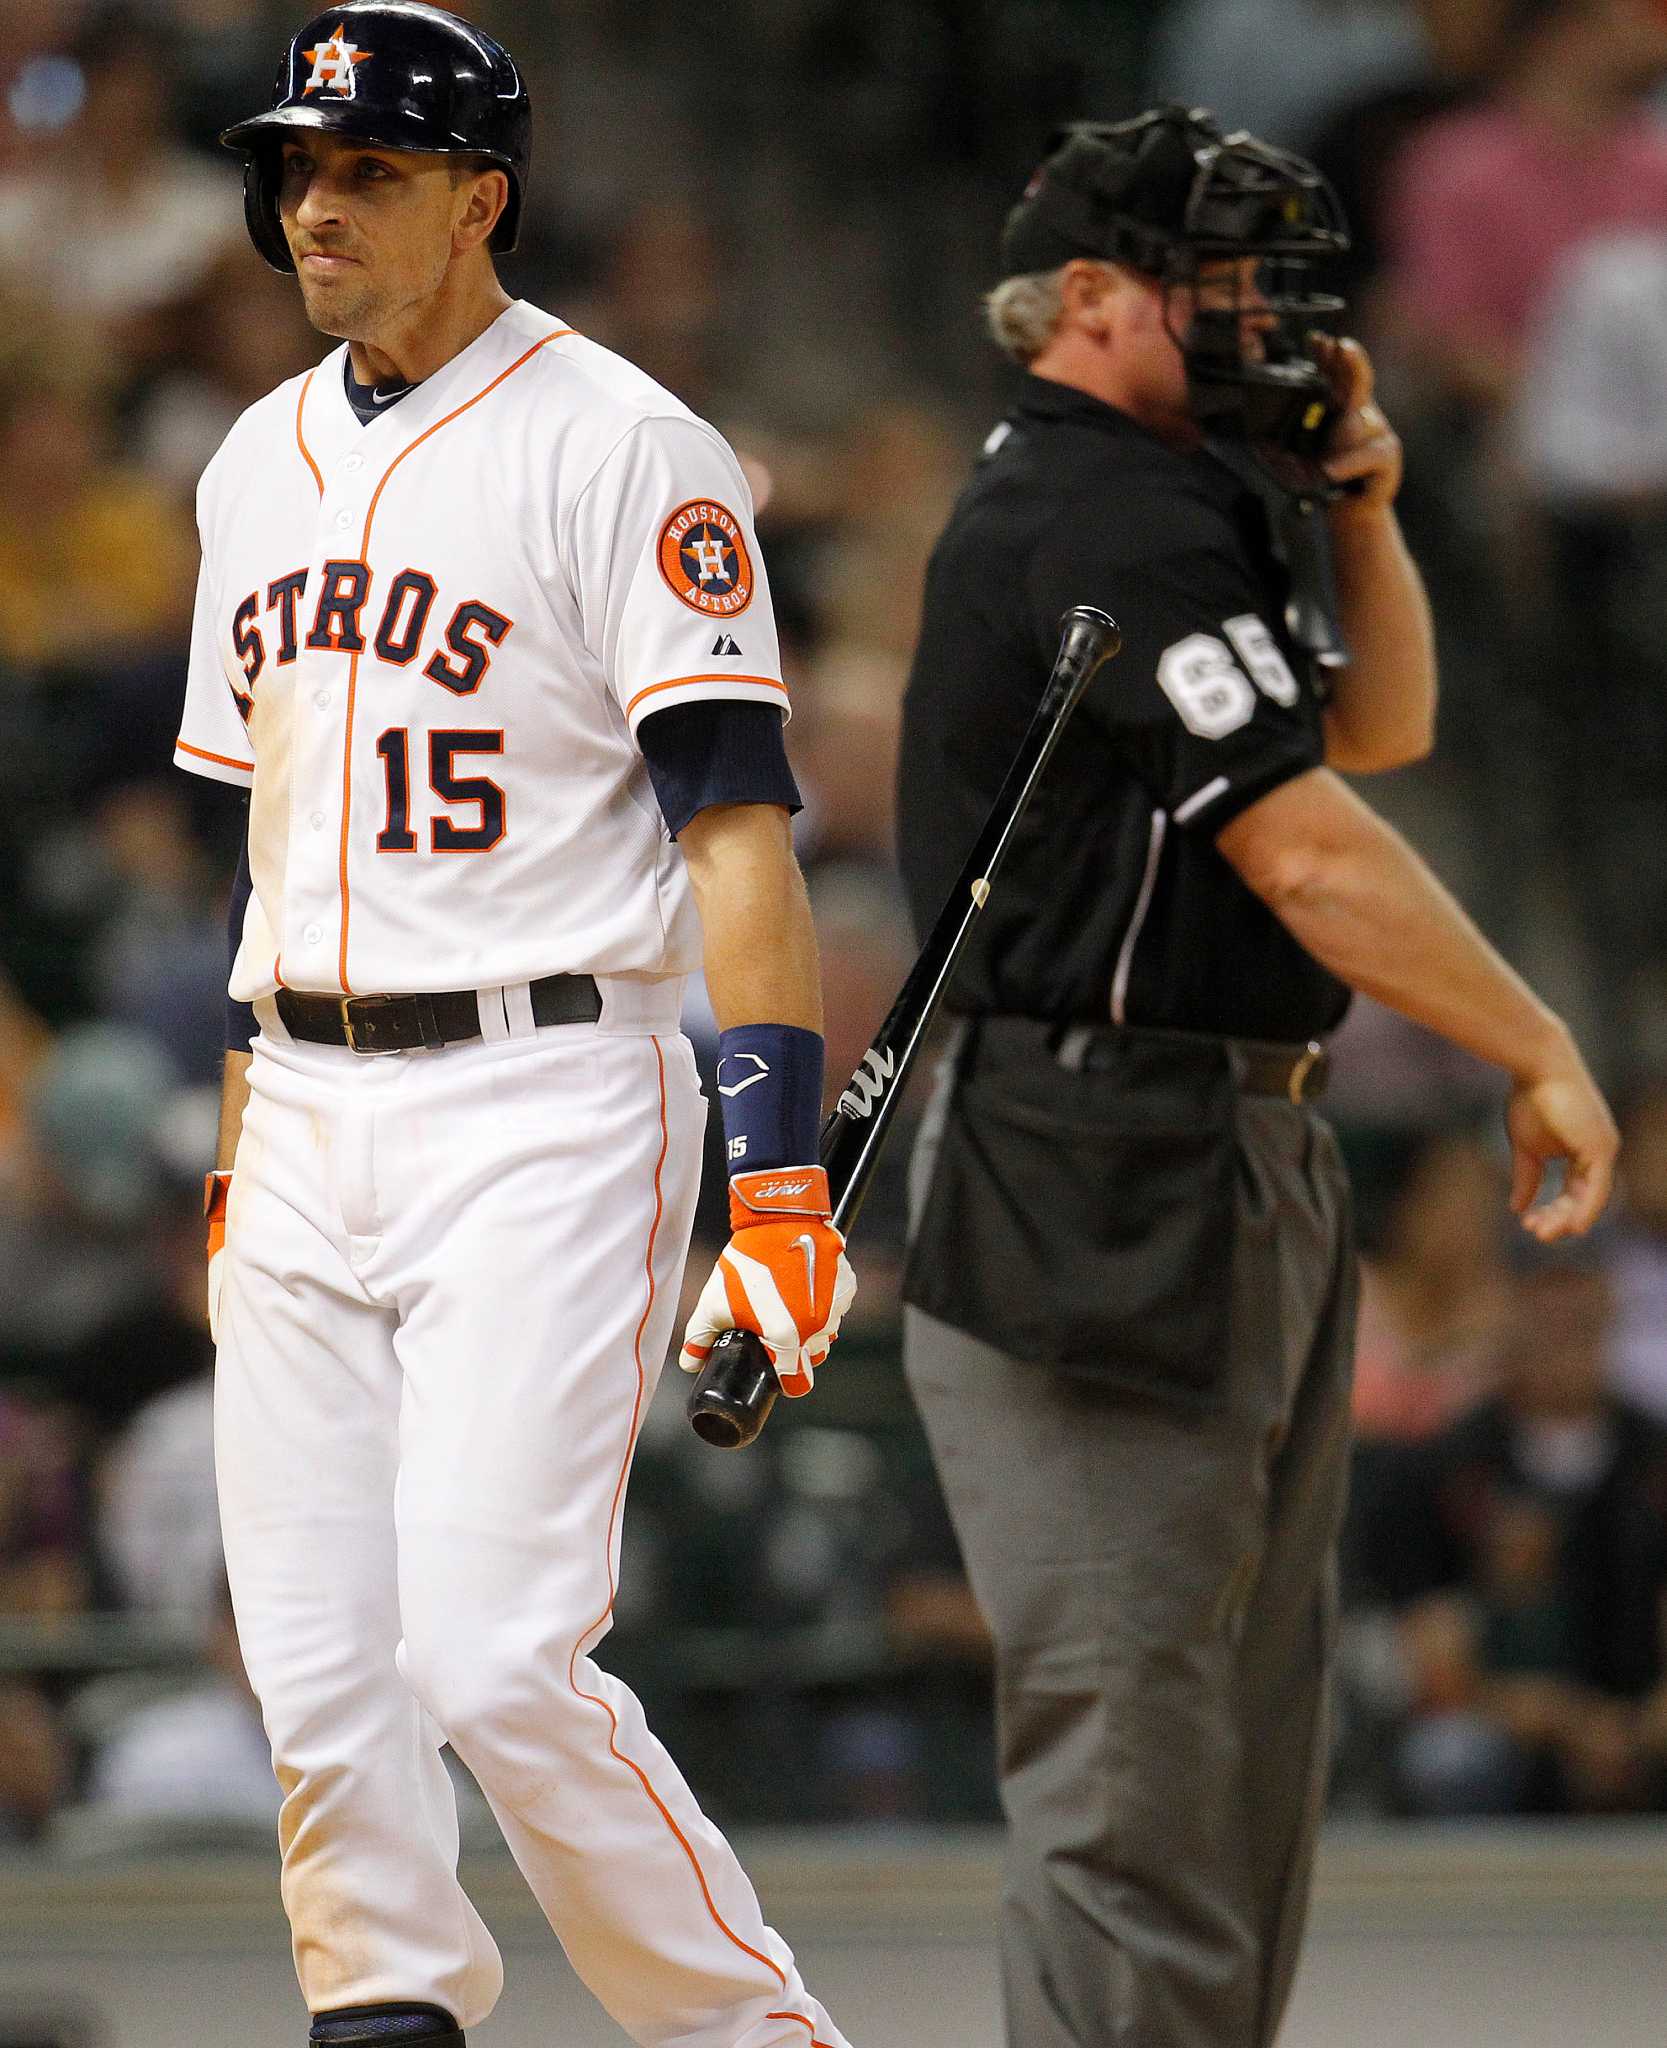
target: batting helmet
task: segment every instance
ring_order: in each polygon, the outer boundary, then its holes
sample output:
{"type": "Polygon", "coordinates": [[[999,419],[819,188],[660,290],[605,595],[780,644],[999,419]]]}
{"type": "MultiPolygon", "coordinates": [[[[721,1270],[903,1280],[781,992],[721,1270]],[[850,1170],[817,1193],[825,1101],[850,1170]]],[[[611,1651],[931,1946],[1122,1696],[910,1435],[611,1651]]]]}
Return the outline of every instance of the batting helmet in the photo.
{"type": "Polygon", "coordinates": [[[416,0],[347,0],[315,18],[293,38],[279,66],[272,109],[224,130],[219,141],[245,155],[245,212],[251,239],[270,265],[285,273],[295,270],[277,211],[282,139],[301,131],[323,131],[402,151],[479,155],[504,169],[510,195],[490,241],[494,251],[511,251],[516,243],[530,152],[530,100],[514,59],[492,37],[449,12],[416,0]]]}

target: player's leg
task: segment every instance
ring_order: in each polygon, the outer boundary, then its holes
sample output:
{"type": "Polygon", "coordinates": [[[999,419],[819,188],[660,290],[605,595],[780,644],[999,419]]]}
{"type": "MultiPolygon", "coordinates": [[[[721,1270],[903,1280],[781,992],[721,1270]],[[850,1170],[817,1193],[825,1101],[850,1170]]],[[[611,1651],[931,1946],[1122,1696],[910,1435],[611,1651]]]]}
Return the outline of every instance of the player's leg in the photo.
{"type": "Polygon", "coordinates": [[[1001,1933],[1007,2039],[1018,2048],[1077,2048],[1089,2041],[1201,2048],[1248,2041],[1258,1992],[1241,1811],[1236,1692],[1235,1611],[1258,1524],[1255,1441],[1240,1422],[1118,1392],[1003,1353],[911,1308],[905,1315],[905,1364],[969,1573],[994,1641],[1001,1795],[1008,1822],[1001,1933]]]}
{"type": "Polygon", "coordinates": [[[352,1072],[324,1079],[329,1056],[257,1054],[233,1191],[216,1381],[217,1467],[228,1568],[244,1658],[264,1714],[281,1788],[282,1887],[303,1994],[315,2015],[390,2001],[433,2004],[468,2021],[489,2011],[502,1981],[497,1951],[456,1881],[457,1814],[434,1726],[399,1678],[393,1504],[400,1381],[388,1313],[368,1300],[348,1234],[366,1122],[351,1105],[352,1072]]]}
{"type": "MultiPolygon", "coordinates": [[[[1078,2048],[1086,2040],[1201,2048],[1249,2040],[1260,1994],[1241,1801],[1236,1640],[1262,1526],[1264,1440],[1255,1418],[1224,1398],[1232,1360],[1221,1358],[1215,1406],[1119,1391],[1110,1374],[1144,1368],[1107,1357],[1107,1379],[1091,1380],[1009,1355],[912,1308],[904,1322],[904,1364],[973,1587],[993,1634],[1002,1801],[1009,1820],[1001,1932],[1008,2040],[1025,2048],[1078,2048]]],[[[910,1176],[917,1218],[936,1169],[949,1101],[943,1075],[923,1118],[910,1176]]]]}
{"type": "MultiPolygon", "coordinates": [[[[1324,1805],[1329,1750],[1328,1675],[1336,1633],[1336,1551],[1346,1492],[1350,1444],[1356,1274],[1347,1226],[1349,1189],[1331,1129],[1314,1121],[1300,1147],[1288,1145],[1289,1191],[1283,1203],[1280,1284],[1261,1295],[1282,1329],[1266,1331],[1266,1342],[1298,1346],[1295,1384],[1270,1472],[1266,1546],[1244,1626],[1241,1677],[1244,1800],[1263,1983],[1254,2048],[1274,2043],[1293,1981],[1306,1920],[1314,1852],[1324,1805]]],[[[1295,1120],[1275,1104],[1252,1112],[1283,1124],[1288,1141],[1295,1120]]]]}
{"type": "Polygon", "coordinates": [[[589,1655],[609,1627],[628,1467],[637,1432],[669,1345],[694,1203],[704,1111],[687,1045],[679,1038],[609,1037],[576,1028],[429,1069],[423,1116],[402,1159],[390,1138],[386,1169],[424,1197],[414,1212],[399,1350],[407,1375],[398,1502],[405,1671],[490,1799],[515,1855],[581,1977],[635,2040],[693,2048],[800,2048],[843,2039],[805,1991],[788,1948],[766,1924],[740,1864],[645,1724],[636,1698],[589,1655]],[[438,1253],[444,1277],[423,1274],[438,1253]]]}

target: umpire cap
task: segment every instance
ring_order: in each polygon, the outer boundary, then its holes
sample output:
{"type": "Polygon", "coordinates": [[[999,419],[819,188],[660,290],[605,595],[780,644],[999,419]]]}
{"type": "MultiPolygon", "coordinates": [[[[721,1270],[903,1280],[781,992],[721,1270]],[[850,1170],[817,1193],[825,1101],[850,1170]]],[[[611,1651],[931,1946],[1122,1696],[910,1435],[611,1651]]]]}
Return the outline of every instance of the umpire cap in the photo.
{"type": "Polygon", "coordinates": [[[497,40],[455,15],[417,0],[349,0],[314,18],[292,39],[278,69],[272,109],[222,131],[220,142],[245,154],[245,214],[254,244],[272,267],[287,274],[295,269],[279,219],[277,198],[282,139],[303,131],[324,131],[403,151],[481,156],[508,174],[509,198],[490,240],[493,251],[510,251],[516,244],[530,153],[530,100],[517,66],[497,40]]]}
{"type": "Polygon", "coordinates": [[[1347,250],[1348,238],[1341,210],[1325,179],[1305,160],[1241,132],[1224,134],[1208,110],[1170,104],[1120,123],[1077,123],[1059,132],[1004,227],[1000,255],[1005,276],[1052,270],[1078,256],[1117,262],[1156,276],[1182,274],[1202,258],[1244,256],[1320,259],[1347,250]]]}

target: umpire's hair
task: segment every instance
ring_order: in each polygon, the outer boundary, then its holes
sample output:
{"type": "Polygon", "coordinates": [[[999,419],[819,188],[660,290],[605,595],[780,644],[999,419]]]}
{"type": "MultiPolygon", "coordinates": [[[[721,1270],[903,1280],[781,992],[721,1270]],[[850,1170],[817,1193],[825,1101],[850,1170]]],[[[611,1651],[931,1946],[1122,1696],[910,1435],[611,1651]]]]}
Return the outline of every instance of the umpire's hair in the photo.
{"type": "Polygon", "coordinates": [[[1049,344],[1057,330],[1064,310],[1061,286],[1064,265],[1050,271],[1019,274],[1005,279],[986,295],[984,303],[988,331],[998,346],[1020,364],[1028,364],[1049,344]]]}

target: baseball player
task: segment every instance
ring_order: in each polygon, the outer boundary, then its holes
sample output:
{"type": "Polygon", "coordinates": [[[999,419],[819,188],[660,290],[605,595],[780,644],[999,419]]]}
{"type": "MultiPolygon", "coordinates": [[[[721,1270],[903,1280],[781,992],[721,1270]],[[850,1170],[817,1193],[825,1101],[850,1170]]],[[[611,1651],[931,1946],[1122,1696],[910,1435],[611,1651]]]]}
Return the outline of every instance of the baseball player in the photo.
{"type": "Polygon", "coordinates": [[[787,827],[797,797],[781,745],[787,698],[746,483],[724,440],[643,374],[497,285],[492,252],[513,247],[527,174],[528,98],[510,56],[465,21],[412,0],[364,0],[319,15],[287,49],[273,107],[223,137],[245,155],[248,227],[269,262],[295,274],[313,325],[347,344],[243,415],[201,480],[202,569],[178,763],[250,792],[246,861],[234,899],[223,1145],[209,1195],[218,1482],[235,1616],[282,1784],[282,1886],[314,2043],[460,2042],[499,1995],[500,1956],[456,1878],[457,1824],[441,1744],[467,1763],[577,1971],[632,2038],[682,2048],[799,2048],[844,2042],[626,1689],[591,1660],[611,1616],[631,1451],[667,1348],[691,1225],[705,1107],[678,1013],[684,976],[703,962],[718,1017],[733,1236],[689,1326],[683,1362],[695,1367],[724,1327],[754,1329],[791,1394],[807,1391],[854,1289],[815,1156],[822,1058],[815,944],[787,827]]]}

